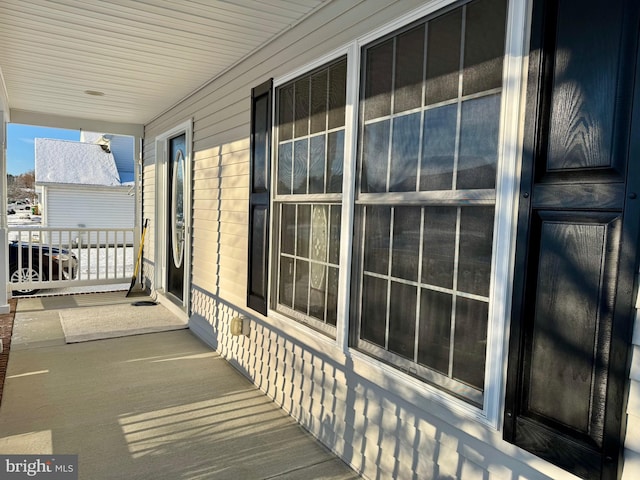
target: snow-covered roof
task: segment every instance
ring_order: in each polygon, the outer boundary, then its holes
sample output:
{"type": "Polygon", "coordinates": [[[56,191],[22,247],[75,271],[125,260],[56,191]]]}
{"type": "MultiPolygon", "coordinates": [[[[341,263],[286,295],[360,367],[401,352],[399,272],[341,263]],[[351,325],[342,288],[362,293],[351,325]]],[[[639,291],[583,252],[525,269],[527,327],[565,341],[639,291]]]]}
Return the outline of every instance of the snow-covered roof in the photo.
{"type": "Polygon", "coordinates": [[[90,143],[107,145],[114,157],[116,165],[122,184],[133,183],[135,178],[134,169],[134,138],[130,136],[107,134],[82,130],[80,133],[80,142],[85,142],[90,143]]]}
{"type": "Polygon", "coordinates": [[[104,151],[100,145],[82,142],[35,138],[35,183],[56,183],[98,185],[120,185],[120,178],[113,155],[104,151]]]}
{"type": "Polygon", "coordinates": [[[103,137],[102,133],[86,131],[85,130],[81,130],[80,135],[80,142],[92,143],[96,143],[99,139],[103,137]]]}

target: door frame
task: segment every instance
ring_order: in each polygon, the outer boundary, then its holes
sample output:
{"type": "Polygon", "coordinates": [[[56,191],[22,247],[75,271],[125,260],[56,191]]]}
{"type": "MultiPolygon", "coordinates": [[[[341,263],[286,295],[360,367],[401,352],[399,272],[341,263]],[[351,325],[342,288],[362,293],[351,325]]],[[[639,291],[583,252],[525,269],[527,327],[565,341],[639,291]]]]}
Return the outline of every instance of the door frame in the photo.
{"type": "Polygon", "coordinates": [[[190,312],[190,299],[192,219],[192,192],[193,120],[190,119],[155,137],[156,159],[155,204],[154,214],[155,218],[154,241],[155,262],[154,277],[154,290],[189,316],[190,312]],[[169,143],[171,139],[183,134],[185,135],[185,174],[184,178],[185,192],[184,198],[185,220],[184,271],[183,300],[181,305],[176,303],[176,297],[167,295],[167,234],[169,230],[168,217],[168,205],[166,192],[169,187],[168,179],[169,143]]]}

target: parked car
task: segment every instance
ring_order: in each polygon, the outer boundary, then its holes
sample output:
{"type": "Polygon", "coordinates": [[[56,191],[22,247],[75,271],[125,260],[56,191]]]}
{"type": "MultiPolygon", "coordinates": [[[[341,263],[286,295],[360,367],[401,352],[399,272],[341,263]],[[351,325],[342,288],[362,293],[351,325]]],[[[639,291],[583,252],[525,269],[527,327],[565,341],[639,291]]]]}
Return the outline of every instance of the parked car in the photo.
{"type": "MultiPolygon", "coordinates": [[[[22,243],[13,240],[9,245],[9,262],[10,282],[16,283],[30,279],[34,281],[60,280],[75,279],[78,273],[78,263],[76,255],[72,252],[47,245],[22,243]],[[31,253],[31,264],[28,262],[31,253]],[[18,261],[21,256],[21,262],[18,261]]],[[[16,295],[27,295],[36,293],[39,289],[32,289],[26,288],[12,291],[16,295]]]]}
{"type": "Polygon", "coordinates": [[[14,213],[20,211],[30,211],[32,207],[31,203],[27,200],[19,200],[8,204],[8,210],[9,214],[12,210],[13,212],[14,213]]]}

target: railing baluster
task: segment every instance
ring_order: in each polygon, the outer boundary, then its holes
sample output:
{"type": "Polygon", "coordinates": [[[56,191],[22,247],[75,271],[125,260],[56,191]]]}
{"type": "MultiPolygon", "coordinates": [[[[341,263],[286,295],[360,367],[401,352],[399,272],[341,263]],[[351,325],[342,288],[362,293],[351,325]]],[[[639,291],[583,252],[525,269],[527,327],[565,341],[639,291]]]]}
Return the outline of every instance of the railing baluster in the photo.
{"type": "Polygon", "coordinates": [[[29,285],[29,288],[53,288],[57,286],[125,284],[129,281],[136,255],[129,241],[134,237],[135,228],[109,228],[105,229],[85,228],[65,228],[45,227],[35,228],[28,226],[9,226],[9,238],[16,240],[13,248],[17,248],[18,255],[10,273],[16,269],[20,272],[25,271],[24,277],[15,279],[12,283],[13,289],[21,289],[19,285],[29,285]],[[60,255],[55,259],[54,249],[68,252],[67,260],[63,260],[60,255]],[[75,268],[77,273],[75,277],[71,276],[73,264],[70,260],[76,258],[75,268]],[[32,275],[36,271],[38,278],[32,275]]]}

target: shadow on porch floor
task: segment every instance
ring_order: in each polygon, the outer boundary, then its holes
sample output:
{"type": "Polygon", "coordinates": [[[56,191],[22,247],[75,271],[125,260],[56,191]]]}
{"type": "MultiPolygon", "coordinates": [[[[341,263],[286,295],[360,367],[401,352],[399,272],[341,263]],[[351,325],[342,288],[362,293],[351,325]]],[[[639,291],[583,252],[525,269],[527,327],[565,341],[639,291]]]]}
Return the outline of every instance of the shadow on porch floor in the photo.
{"type": "MultiPolygon", "coordinates": [[[[0,454],[79,454],[79,479],[97,480],[110,478],[145,479],[354,479],[359,477],[314,439],[224,360],[185,329],[70,344],[65,343],[59,314],[64,305],[30,306],[26,317],[23,302],[29,305],[30,300],[18,302],[14,333],[19,332],[12,344],[0,412],[0,454]],[[24,328],[25,317],[32,323],[30,328],[24,328]]],[[[92,308],[87,297],[77,295],[74,308],[92,308]]],[[[99,313],[108,303],[94,306],[99,313]]]]}

